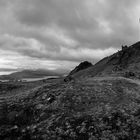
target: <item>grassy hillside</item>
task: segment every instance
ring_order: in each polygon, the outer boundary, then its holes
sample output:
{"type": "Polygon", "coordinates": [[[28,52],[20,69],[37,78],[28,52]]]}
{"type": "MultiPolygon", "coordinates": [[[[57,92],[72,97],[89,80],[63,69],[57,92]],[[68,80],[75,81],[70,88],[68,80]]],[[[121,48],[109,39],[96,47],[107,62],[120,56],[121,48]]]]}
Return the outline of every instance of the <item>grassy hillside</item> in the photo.
{"type": "Polygon", "coordinates": [[[140,42],[138,42],[128,47],[121,48],[123,49],[119,51],[114,54],[103,59],[94,65],[86,69],[85,69],[73,74],[72,77],[76,79],[77,79],[85,77],[103,76],[107,75],[118,76],[131,77],[139,78],[140,76],[140,42]]]}

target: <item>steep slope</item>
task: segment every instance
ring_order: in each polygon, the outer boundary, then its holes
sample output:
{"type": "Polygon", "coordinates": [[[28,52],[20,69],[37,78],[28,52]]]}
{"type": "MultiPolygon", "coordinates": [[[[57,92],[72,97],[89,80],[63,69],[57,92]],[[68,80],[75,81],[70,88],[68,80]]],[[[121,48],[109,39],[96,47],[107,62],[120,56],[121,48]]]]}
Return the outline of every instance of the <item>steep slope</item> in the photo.
{"type": "Polygon", "coordinates": [[[78,66],[77,65],[75,69],[70,72],[70,75],[72,75],[84,69],[86,69],[92,66],[92,63],[91,63],[87,61],[83,61],[85,62],[81,62],[78,66]]]}
{"type": "Polygon", "coordinates": [[[91,67],[88,68],[84,70],[78,72],[74,74],[73,75],[74,79],[75,78],[89,77],[110,75],[119,76],[124,76],[129,77],[134,76],[138,78],[140,77],[140,42],[137,42],[137,43],[129,47],[126,46],[122,47],[122,50],[110,56],[103,59],[91,67]]]}
{"type": "Polygon", "coordinates": [[[73,75],[80,71],[81,71],[90,67],[93,66],[92,63],[88,62],[89,61],[86,61],[82,62],[72,70],[69,74],[64,80],[65,81],[70,81],[73,77],[73,75]]]}
{"type": "Polygon", "coordinates": [[[48,70],[43,70],[39,69],[37,70],[25,70],[18,72],[13,73],[9,75],[6,75],[0,76],[1,81],[2,80],[11,79],[15,79],[30,78],[40,78],[46,76],[58,76],[62,75],[55,72],[48,70]]]}

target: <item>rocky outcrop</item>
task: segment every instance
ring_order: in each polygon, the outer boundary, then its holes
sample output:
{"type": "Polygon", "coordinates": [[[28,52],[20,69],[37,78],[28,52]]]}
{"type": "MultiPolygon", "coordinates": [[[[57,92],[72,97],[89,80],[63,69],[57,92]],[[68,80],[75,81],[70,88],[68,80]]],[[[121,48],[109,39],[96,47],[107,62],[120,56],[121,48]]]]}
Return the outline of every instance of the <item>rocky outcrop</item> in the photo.
{"type": "Polygon", "coordinates": [[[91,65],[93,64],[87,61],[83,61],[85,62],[81,62],[78,66],[74,67],[76,68],[72,70],[69,74],[64,80],[66,83],[66,81],[70,81],[73,80],[73,75],[78,72],[82,70],[86,69],[94,65],[91,65]]]}

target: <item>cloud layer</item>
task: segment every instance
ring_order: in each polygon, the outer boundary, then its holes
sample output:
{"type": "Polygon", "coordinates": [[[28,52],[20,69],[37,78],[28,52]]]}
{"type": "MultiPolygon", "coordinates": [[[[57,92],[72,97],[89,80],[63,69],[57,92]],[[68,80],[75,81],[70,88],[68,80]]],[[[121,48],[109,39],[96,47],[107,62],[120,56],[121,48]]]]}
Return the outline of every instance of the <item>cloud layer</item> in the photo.
{"type": "Polygon", "coordinates": [[[88,60],[94,63],[102,58],[111,54],[117,51],[124,43],[129,45],[139,40],[139,32],[140,0],[118,0],[120,1],[112,0],[27,0],[0,0],[0,63],[0,68],[4,69],[33,68],[44,68],[55,69],[65,67],[63,68],[71,69],[81,61],[88,60]]]}

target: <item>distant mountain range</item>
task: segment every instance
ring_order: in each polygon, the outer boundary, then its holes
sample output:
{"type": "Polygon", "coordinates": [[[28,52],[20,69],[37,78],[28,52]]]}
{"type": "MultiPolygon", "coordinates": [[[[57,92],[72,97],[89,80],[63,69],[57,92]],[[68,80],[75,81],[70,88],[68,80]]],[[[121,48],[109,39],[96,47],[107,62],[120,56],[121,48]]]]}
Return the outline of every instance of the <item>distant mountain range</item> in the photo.
{"type": "MultiPolygon", "coordinates": [[[[76,79],[88,77],[103,76],[116,76],[131,77],[140,78],[140,42],[138,42],[134,44],[128,47],[129,46],[122,46],[122,50],[119,51],[110,56],[106,57],[94,65],[90,65],[90,67],[85,67],[84,69],[80,69],[81,65],[80,65],[77,67],[71,72],[69,74],[66,78],[67,79],[71,79],[75,78],[76,79]],[[74,71],[77,69],[79,69],[78,71],[74,71]]],[[[84,65],[83,63],[82,65],[84,65]]]]}
{"type": "Polygon", "coordinates": [[[42,78],[46,76],[62,76],[63,74],[59,72],[53,71],[54,70],[50,71],[52,70],[37,69],[38,70],[24,70],[17,72],[11,73],[13,74],[6,75],[2,75],[0,76],[0,80],[5,80],[16,79],[31,78],[42,78]]]}

